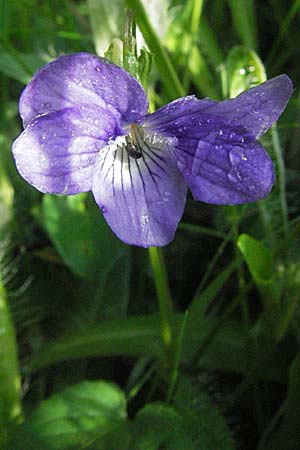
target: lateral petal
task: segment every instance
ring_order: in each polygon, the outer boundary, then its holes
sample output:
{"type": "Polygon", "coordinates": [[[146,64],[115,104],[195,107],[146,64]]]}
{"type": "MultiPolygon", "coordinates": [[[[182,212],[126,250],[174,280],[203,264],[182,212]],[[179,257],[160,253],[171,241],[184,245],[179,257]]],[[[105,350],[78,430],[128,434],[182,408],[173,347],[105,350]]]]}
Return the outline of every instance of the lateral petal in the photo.
{"type": "Polygon", "coordinates": [[[209,139],[203,140],[197,140],[179,139],[176,146],[175,155],[178,162],[178,166],[184,177],[195,199],[208,203],[217,204],[239,204],[253,202],[263,198],[270,192],[275,179],[273,163],[264,149],[258,141],[253,141],[249,139],[239,138],[228,140],[209,139]]]}

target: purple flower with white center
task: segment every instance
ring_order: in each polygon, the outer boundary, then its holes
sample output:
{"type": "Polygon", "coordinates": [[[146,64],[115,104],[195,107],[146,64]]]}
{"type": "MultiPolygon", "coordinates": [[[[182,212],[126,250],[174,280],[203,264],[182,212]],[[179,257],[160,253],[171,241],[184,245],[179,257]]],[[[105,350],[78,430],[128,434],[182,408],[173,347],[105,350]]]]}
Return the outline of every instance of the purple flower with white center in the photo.
{"type": "Polygon", "coordinates": [[[292,91],[291,81],[286,75],[282,75],[245,92],[236,98],[219,102],[208,99],[200,100],[192,96],[177,99],[151,114],[147,114],[148,102],[143,88],[131,75],[119,67],[99,57],[85,53],[80,53],[61,57],[39,70],[23,92],[20,101],[20,112],[25,129],[13,144],[13,152],[18,170],[24,178],[41,192],[59,194],[74,194],[91,190],[109,225],[116,235],[126,243],[144,247],[167,245],[173,238],[178,224],[183,214],[188,186],[196,200],[216,204],[238,204],[256,201],[265,197],[270,191],[274,181],[274,168],[271,160],[257,139],[275,122],[283,111],[292,91]]]}

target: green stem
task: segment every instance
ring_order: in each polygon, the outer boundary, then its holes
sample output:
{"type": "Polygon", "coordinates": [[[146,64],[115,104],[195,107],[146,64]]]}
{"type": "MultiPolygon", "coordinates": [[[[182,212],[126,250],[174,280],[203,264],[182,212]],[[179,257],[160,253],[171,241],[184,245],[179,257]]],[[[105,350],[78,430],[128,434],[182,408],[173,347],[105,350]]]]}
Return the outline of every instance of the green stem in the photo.
{"type": "Polygon", "coordinates": [[[123,65],[126,70],[129,70],[128,63],[129,57],[136,54],[135,31],[135,22],[134,15],[131,9],[127,9],[125,13],[124,25],[123,36],[123,65]]]}
{"type": "Polygon", "coordinates": [[[170,366],[172,361],[173,336],[170,318],[172,313],[172,302],[166,269],[161,249],[157,247],[150,247],[149,252],[150,260],[152,267],[159,305],[162,338],[165,350],[166,363],[170,366]]]}
{"type": "Polygon", "coordinates": [[[272,128],[272,139],[275,153],[277,161],[279,176],[279,180],[280,198],[282,218],[283,221],[284,233],[286,237],[288,230],[288,211],[287,206],[285,189],[286,181],[285,172],[285,168],[282,149],[280,142],[276,124],[272,128]]]}
{"type": "Polygon", "coordinates": [[[11,318],[7,301],[5,288],[0,277],[0,450],[5,448],[9,433],[9,429],[19,422],[22,418],[21,389],[21,378],[19,373],[17,347],[15,332],[13,323],[11,318]]]}
{"type": "Polygon", "coordinates": [[[127,4],[134,11],[136,20],[139,27],[150,50],[155,56],[155,60],[167,93],[170,99],[174,99],[185,95],[184,89],[178,77],[170,58],[162,45],[148,18],[147,14],[140,0],[127,0],[127,4]]]}

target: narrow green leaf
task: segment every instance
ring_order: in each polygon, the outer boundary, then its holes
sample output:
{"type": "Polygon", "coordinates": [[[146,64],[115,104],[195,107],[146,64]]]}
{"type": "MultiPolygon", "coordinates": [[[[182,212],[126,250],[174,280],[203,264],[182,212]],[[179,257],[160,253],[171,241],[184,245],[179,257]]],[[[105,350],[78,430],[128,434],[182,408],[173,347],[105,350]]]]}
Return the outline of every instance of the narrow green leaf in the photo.
{"type": "Polygon", "coordinates": [[[21,381],[18,364],[17,346],[14,326],[11,317],[7,301],[5,288],[0,277],[0,450],[4,448],[10,429],[21,420],[22,416],[21,393],[21,381]]]}
{"type": "Polygon", "coordinates": [[[206,18],[202,16],[200,25],[199,30],[199,44],[200,48],[211,64],[217,71],[220,66],[224,61],[225,57],[223,52],[217,40],[217,33],[213,29],[206,19],[206,18]]]}
{"type": "Polygon", "coordinates": [[[27,84],[36,70],[46,63],[40,58],[36,55],[32,54],[11,54],[8,52],[0,49],[0,71],[6,76],[18,81],[23,84],[27,84]]]}
{"type": "Polygon", "coordinates": [[[190,320],[194,322],[204,315],[207,309],[212,302],[220,292],[222,288],[234,271],[239,263],[239,262],[235,260],[231,263],[205,288],[203,292],[195,296],[192,301],[189,307],[189,312],[190,320]]]}
{"type": "Polygon", "coordinates": [[[39,354],[34,357],[32,361],[32,369],[36,370],[60,361],[97,356],[125,355],[138,356],[142,355],[161,356],[161,338],[159,320],[159,316],[155,315],[132,317],[125,320],[107,320],[96,326],[91,326],[87,330],[75,335],[70,335],[52,342],[39,354]]]}
{"type": "Polygon", "coordinates": [[[88,449],[99,450],[117,448],[105,445],[109,440],[114,440],[114,435],[119,434],[127,420],[126,401],[124,394],[116,385],[103,381],[87,381],[71,387],[43,402],[35,411],[30,418],[17,429],[9,447],[12,450],[35,450],[39,449],[48,450],[84,450],[88,449]]]}
{"type": "MultiPolygon", "coordinates": [[[[152,357],[161,358],[163,354],[159,316],[156,314],[146,316],[132,317],[120,320],[108,320],[96,326],[92,326],[78,334],[73,334],[53,341],[43,348],[41,352],[33,356],[29,370],[36,371],[62,361],[84,358],[121,355],[152,357]]],[[[241,325],[232,321],[228,321],[220,327],[209,346],[198,362],[199,367],[209,370],[221,370],[230,372],[248,374],[247,348],[245,336],[241,325]]],[[[185,363],[190,364],[197,349],[207,338],[218,322],[219,319],[204,317],[199,320],[196,327],[186,327],[182,345],[181,361],[185,363]]],[[[262,346],[257,363],[260,370],[257,375],[259,378],[286,381],[286,371],[284,365],[286,354],[282,356],[278,353],[273,358],[272,354],[267,362],[265,358],[265,350],[262,346]]],[[[172,328],[176,336],[180,334],[184,318],[181,313],[171,317],[172,328]]]]}
{"type": "Polygon", "coordinates": [[[257,28],[256,23],[255,4],[255,0],[228,0],[233,22],[243,44],[250,49],[256,49],[257,45],[257,28]]]}
{"type": "Polygon", "coordinates": [[[194,45],[191,49],[190,54],[188,60],[188,66],[187,66],[189,73],[191,79],[195,85],[199,90],[202,94],[210,97],[216,99],[219,97],[215,81],[212,76],[208,65],[205,59],[197,46],[194,45]]]}

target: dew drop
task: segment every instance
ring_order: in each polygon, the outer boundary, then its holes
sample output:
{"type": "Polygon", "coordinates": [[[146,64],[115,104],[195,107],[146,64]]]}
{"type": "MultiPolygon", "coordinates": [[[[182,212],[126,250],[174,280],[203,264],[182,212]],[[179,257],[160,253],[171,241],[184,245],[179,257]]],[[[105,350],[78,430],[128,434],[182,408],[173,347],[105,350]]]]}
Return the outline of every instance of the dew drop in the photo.
{"type": "Polygon", "coordinates": [[[237,166],[241,161],[241,155],[242,155],[239,147],[234,147],[230,150],[229,154],[230,164],[231,162],[232,166],[237,166]]]}
{"type": "Polygon", "coordinates": [[[147,226],[148,222],[149,224],[149,219],[148,214],[143,214],[142,217],[142,225],[143,227],[147,226]]]}

